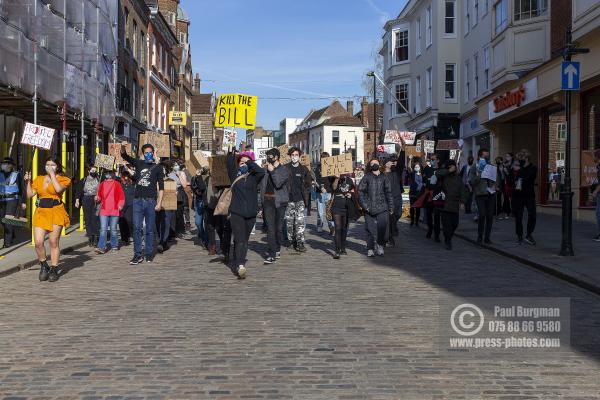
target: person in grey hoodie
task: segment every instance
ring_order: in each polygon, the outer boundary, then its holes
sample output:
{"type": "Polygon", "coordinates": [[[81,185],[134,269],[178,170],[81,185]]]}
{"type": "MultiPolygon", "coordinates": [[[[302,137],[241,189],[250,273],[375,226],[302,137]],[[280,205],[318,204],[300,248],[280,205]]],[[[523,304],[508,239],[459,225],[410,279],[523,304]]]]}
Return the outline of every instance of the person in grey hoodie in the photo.
{"type": "Polygon", "coordinates": [[[273,264],[280,258],[281,252],[281,246],[284,241],[283,234],[283,227],[285,214],[289,199],[288,185],[289,175],[289,169],[280,163],[280,151],[276,148],[272,148],[266,152],[267,160],[266,176],[262,179],[260,188],[262,197],[263,213],[267,227],[268,254],[264,262],[266,264],[273,264]]]}

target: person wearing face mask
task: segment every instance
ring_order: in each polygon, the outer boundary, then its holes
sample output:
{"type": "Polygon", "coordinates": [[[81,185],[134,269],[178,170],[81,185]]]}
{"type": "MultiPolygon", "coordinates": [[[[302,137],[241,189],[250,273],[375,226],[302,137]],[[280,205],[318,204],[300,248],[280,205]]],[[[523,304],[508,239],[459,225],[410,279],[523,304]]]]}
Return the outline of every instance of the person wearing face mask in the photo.
{"type": "Polygon", "coordinates": [[[34,232],[35,249],[40,265],[39,281],[56,282],[59,278],[58,266],[60,259],[60,240],[62,229],[70,226],[70,219],[61,197],[71,183],[71,179],[64,175],[62,166],[57,158],[48,158],[45,163],[45,175],[40,175],[33,180],[30,171],[25,174],[24,179],[27,185],[27,198],[37,197],[37,207],[33,216],[32,225],[34,232]],[[51,263],[49,267],[47,260],[47,255],[44,240],[48,234],[51,256],[51,263]]]}
{"type": "Polygon", "coordinates": [[[467,192],[462,179],[457,172],[457,166],[455,160],[448,160],[443,167],[436,172],[436,176],[441,181],[440,185],[444,196],[443,206],[441,208],[441,221],[445,244],[447,250],[452,250],[452,239],[459,223],[460,202],[468,199],[467,192]]]}
{"type": "Polygon", "coordinates": [[[288,185],[289,201],[286,209],[286,213],[288,240],[298,252],[306,252],[305,243],[305,211],[308,204],[312,182],[311,174],[306,166],[300,164],[300,157],[302,153],[300,149],[296,147],[292,147],[288,153],[291,159],[290,163],[286,164],[289,174],[288,185]]]}
{"type": "Polygon", "coordinates": [[[367,239],[367,256],[372,257],[376,254],[380,256],[384,255],[389,217],[394,211],[394,205],[392,191],[389,181],[382,172],[378,158],[374,159],[369,162],[369,171],[362,179],[359,186],[359,197],[360,205],[364,211],[366,225],[367,239]]]}
{"type": "Polygon", "coordinates": [[[356,221],[360,215],[358,209],[355,186],[351,176],[346,175],[333,178],[331,185],[333,192],[333,198],[331,208],[331,213],[334,221],[335,231],[334,240],[335,250],[333,258],[338,260],[343,255],[347,255],[346,248],[348,230],[350,221],[356,221]]]}
{"type": "Polygon", "coordinates": [[[97,246],[99,237],[99,218],[97,214],[96,201],[95,199],[97,195],[100,182],[100,178],[97,167],[92,164],[88,164],[88,174],[79,184],[76,191],[75,207],[83,209],[84,222],[87,236],[89,241],[89,246],[93,247],[97,246]]]}
{"type": "Polygon", "coordinates": [[[156,212],[156,231],[158,235],[158,244],[156,249],[158,253],[162,254],[169,249],[169,243],[175,240],[177,234],[176,225],[176,219],[178,211],[181,207],[181,203],[179,199],[179,195],[181,188],[181,182],[178,173],[174,171],[176,164],[176,162],[172,160],[164,160],[160,165],[162,166],[165,177],[165,181],[170,181],[175,182],[177,193],[177,206],[178,210],[167,210],[163,208],[156,212]]]}
{"type": "Polygon", "coordinates": [[[409,173],[409,181],[410,189],[409,187],[410,213],[410,225],[418,227],[421,214],[421,208],[411,206],[420,198],[423,193],[425,189],[424,180],[422,173],[420,160],[414,160],[414,164],[409,173]]]}
{"type": "Polygon", "coordinates": [[[289,169],[280,164],[280,151],[276,148],[266,151],[267,161],[266,174],[261,183],[261,190],[263,209],[263,213],[267,226],[268,255],[265,259],[265,264],[271,264],[281,257],[281,247],[284,242],[283,233],[283,227],[285,214],[289,200],[288,182],[289,180],[289,169]]]}
{"type": "Polygon", "coordinates": [[[229,152],[227,162],[229,178],[232,183],[231,188],[231,200],[229,208],[229,219],[231,226],[234,246],[232,263],[230,267],[234,275],[241,279],[245,279],[247,272],[245,267],[248,248],[248,244],[258,211],[258,188],[265,175],[265,171],[255,163],[255,156],[253,152],[245,151],[237,155],[233,152],[229,152]]]}
{"type": "Polygon", "coordinates": [[[536,166],[531,163],[531,156],[528,150],[524,149],[517,154],[518,162],[512,167],[515,172],[516,188],[513,197],[513,207],[515,216],[516,228],[516,232],[519,244],[524,241],[531,245],[536,245],[536,242],[532,235],[535,229],[537,212],[536,208],[535,185],[538,170],[536,166]],[[523,238],[523,215],[525,207],[527,211],[528,216],[527,221],[527,229],[525,238],[523,238]]]}
{"type": "Polygon", "coordinates": [[[189,200],[185,191],[185,190],[189,185],[189,181],[185,172],[185,165],[179,160],[172,160],[172,169],[167,178],[174,180],[176,182],[177,194],[177,209],[174,218],[174,224],[172,225],[172,229],[177,237],[181,238],[186,229],[185,212],[186,205],[189,200]]]}
{"type": "MultiPolygon", "coordinates": [[[[328,177],[322,177],[322,167],[320,162],[315,169],[315,180],[317,187],[317,210],[318,214],[317,223],[317,232],[322,232],[324,225],[328,225],[330,234],[334,234],[334,225],[333,221],[327,221],[326,216],[326,208],[332,196],[332,191],[331,183],[328,177]]],[[[323,152],[321,155],[321,159],[330,157],[329,153],[323,152]]]]}
{"type": "Polygon", "coordinates": [[[469,178],[471,171],[474,167],[474,158],[470,155],[467,160],[467,164],[461,168],[460,176],[462,180],[464,186],[467,192],[467,197],[465,203],[465,214],[472,214],[473,195],[473,191],[471,186],[469,182],[469,178]]]}
{"type": "MultiPolygon", "coordinates": [[[[0,180],[0,220],[7,216],[16,216],[19,206],[22,210],[26,210],[24,186],[22,175],[17,171],[15,171],[15,163],[13,159],[9,157],[5,157],[1,163],[0,180]]],[[[3,248],[8,248],[12,246],[15,238],[15,234],[13,226],[9,224],[2,224],[4,231],[4,239],[3,248]]]]}
{"type": "Polygon", "coordinates": [[[388,179],[392,190],[392,194],[394,201],[394,213],[390,216],[388,241],[389,241],[391,245],[395,245],[394,237],[398,236],[399,232],[397,226],[398,221],[402,215],[403,207],[402,195],[404,191],[402,183],[402,169],[397,167],[398,163],[396,159],[386,161],[385,166],[385,175],[388,179]]]}
{"type": "Polygon", "coordinates": [[[100,206],[99,214],[100,222],[100,236],[96,250],[96,254],[104,254],[109,250],[107,247],[107,237],[108,227],[110,226],[111,237],[110,246],[110,250],[115,251],[119,250],[117,226],[119,221],[119,216],[125,204],[125,196],[120,183],[116,179],[114,171],[105,171],[103,181],[99,184],[98,193],[95,199],[100,206]]]}
{"type": "Polygon", "coordinates": [[[473,189],[476,201],[478,212],[478,231],[477,244],[481,245],[482,243],[491,244],[490,238],[494,216],[496,198],[495,194],[496,188],[496,182],[490,179],[482,178],[482,175],[489,163],[490,153],[488,149],[483,148],[478,151],[478,159],[475,167],[472,171],[469,182],[473,189]]]}
{"type": "Polygon", "coordinates": [[[512,214],[512,200],[515,188],[515,175],[514,166],[516,162],[513,153],[506,153],[504,159],[502,167],[502,171],[504,178],[504,183],[502,189],[504,198],[501,210],[505,215],[504,218],[505,220],[509,219],[512,214]]]}
{"type": "Polygon", "coordinates": [[[122,245],[128,246],[131,240],[133,231],[133,204],[135,189],[135,185],[132,179],[132,174],[125,169],[121,174],[121,185],[124,195],[125,200],[123,208],[121,211],[119,221],[119,227],[122,245]]]}
{"type": "Polygon", "coordinates": [[[133,212],[134,238],[134,255],[129,265],[138,265],[144,261],[142,254],[142,234],[145,222],[146,229],[144,241],[146,260],[149,263],[153,261],[154,253],[155,227],[156,213],[162,209],[162,200],[164,192],[164,173],[161,165],[155,164],[154,147],[150,144],[144,144],[141,149],[141,155],[140,159],[135,159],[126,152],[126,143],[124,142],[121,147],[121,155],[125,161],[135,167],[135,171],[134,180],[136,184],[134,193],[133,212]]]}

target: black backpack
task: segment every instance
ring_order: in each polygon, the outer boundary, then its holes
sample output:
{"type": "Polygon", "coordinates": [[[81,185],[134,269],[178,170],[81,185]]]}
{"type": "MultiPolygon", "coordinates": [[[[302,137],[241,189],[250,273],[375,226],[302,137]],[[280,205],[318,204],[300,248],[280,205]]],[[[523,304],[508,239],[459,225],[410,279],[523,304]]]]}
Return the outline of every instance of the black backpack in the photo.
{"type": "Polygon", "coordinates": [[[206,185],[202,178],[202,176],[194,176],[191,181],[191,188],[193,193],[197,196],[203,196],[206,190],[206,185]]]}

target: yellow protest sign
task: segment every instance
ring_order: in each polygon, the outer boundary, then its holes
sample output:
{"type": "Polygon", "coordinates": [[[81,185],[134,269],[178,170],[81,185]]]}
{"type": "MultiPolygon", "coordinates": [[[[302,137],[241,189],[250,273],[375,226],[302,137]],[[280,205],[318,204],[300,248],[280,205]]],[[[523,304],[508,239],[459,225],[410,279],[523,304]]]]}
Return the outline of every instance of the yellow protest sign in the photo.
{"type": "Polygon", "coordinates": [[[169,114],[169,125],[174,126],[186,126],[187,124],[187,114],[184,112],[170,111],[169,114]]]}
{"type": "Polygon", "coordinates": [[[255,129],[256,114],[258,101],[258,97],[241,94],[222,94],[218,98],[214,127],[237,127],[247,129],[255,129]]]}

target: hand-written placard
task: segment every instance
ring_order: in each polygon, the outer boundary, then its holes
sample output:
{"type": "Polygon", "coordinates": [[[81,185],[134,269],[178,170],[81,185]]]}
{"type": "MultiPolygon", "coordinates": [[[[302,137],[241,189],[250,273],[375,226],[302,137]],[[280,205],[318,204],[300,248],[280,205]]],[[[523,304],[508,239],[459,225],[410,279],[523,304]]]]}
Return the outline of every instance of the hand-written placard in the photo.
{"type": "Polygon", "coordinates": [[[210,168],[212,180],[215,186],[228,186],[231,184],[228,173],[227,164],[227,158],[226,154],[221,156],[214,156],[209,159],[210,168]]]}
{"type": "Polygon", "coordinates": [[[415,140],[416,136],[416,132],[405,131],[401,131],[400,134],[401,137],[404,144],[409,145],[414,145],[415,140]]]}
{"type": "Polygon", "coordinates": [[[418,153],[422,153],[423,151],[422,140],[417,140],[416,143],[416,150],[418,153]]]}
{"type": "Polygon", "coordinates": [[[435,141],[433,140],[424,140],[423,143],[424,152],[427,154],[431,154],[435,153],[435,141]]]}
{"type": "Polygon", "coordinates": [[[255,129],[255,125],[258,97],[241,94],[223,94],[219,96],[215,117],[214,127],[237,127],[247,129],[255,129]]]}
{"type": "MultiPolygon", "coordinates": [[[[124,165],[128,163],[122,158],[121,153],[121,143],[110,143],[109,146],[109,156],[111,156],[115,158],[115,162],[119,165],[124,165]]],[[[127,143],[125,146],[127,154],[131,155],[132,153],[132,147],[131,143],[127,143]]]]}
{"type": "Polygon", "coordinates": [[[40,125],[36,125],[31,123],[26,123],[25,125],[23,134],[21,140],[21,144],[29,145],[45,149],[50,151],[55,133],[55,129],[48,128],[40,125]]]}
{"type": "Polygon", "coordinates": [[[408,157],[421,157],[423,154],[421,152],[417,151],[417,147],[415,146],[404,146],[405,156],[408,157]]]}
{"type": "Polygon", "coordinates": [[[94,164],[97,168],[101,168],[107,170],[113,170],[114,168],[115,161],[115,157],[103,154],[98,153],[95,158],[95,162],[94,164]]]}
{"type": "Polygon", "coordinates": [[[581,187],[587,187],[592,186],[598,184],[596,163],[594,161],[594,152],[586,150],[581,152],[581,187]]]}
{"type": "Polygon", "coordinates": [[[391,155],[396,153],[396,144],[385,144],[381,145],[378,145],[378,153],[382,154],[386,154],[391,155]]]}
{"type": "Polygon", "coordinates": [[[353,173],[353,165],[352,154],[348,153],[345,153],[340,155],[321,159],[322,175],[323,177],[334,176],[339,176],[343,174],[353,173]]]}
{"type": "Polygon", "coordinates": [[[165,158],[170,157],[171,152],[170,139],[169,135],[167,135],[149,131],[145,133],[139,135],[138,144],[138,151],[141,153],[144,144],[151,144],[154,148],[155,160],[159,162],[161,158],[165,158]]]}
{"type": "Polygon", "coordinates": [[[384,143],[389,143],[402,144],[402,136],[400,131],[394,130],[386,130],[386,132],[384,138],[384,143]]]}
{"type": "Polygon", "coordinates": [[[280,163],[282,164],[286,164],[290,162],[291,160],[288,154],[289,148],[289,146],[287,145],[281,145],[283,146],[279,146],[278,149],[280,152],[280,163]]]}
{"type": "Polygon", "coordinates": [[[457,139],[452,139],[450,140],[439,140],[437,144],[437,150],[460,150],[460,146],[457,139]]]}

